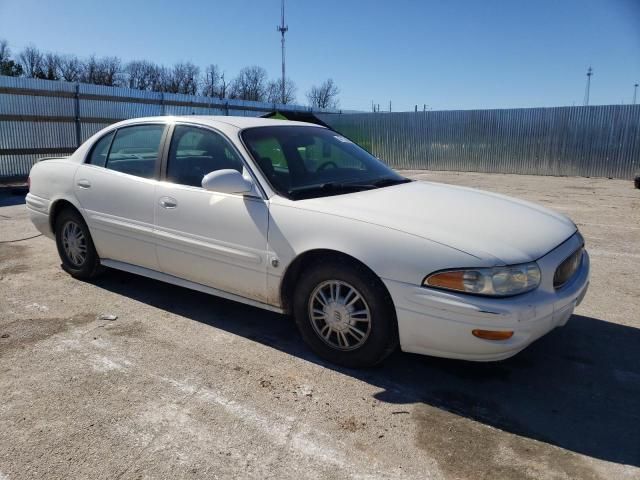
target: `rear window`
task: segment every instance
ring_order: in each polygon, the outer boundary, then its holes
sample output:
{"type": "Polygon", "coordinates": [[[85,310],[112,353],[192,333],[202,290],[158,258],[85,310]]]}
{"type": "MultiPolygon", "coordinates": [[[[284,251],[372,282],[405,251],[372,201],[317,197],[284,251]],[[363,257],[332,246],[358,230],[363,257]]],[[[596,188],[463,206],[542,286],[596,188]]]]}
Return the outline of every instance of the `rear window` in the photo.
{"type": "Polygon", "coordinates": [[[103,167],[105,166],[109,148],[115,132],[110,132],[110,133],[102,137],[94,146],[89,157],[86,161],[86,163],[98,166],[103,167]]]}
{"type": "Polygon", "coordinates": [[[117,131],[109,152],[107,161],[106,168],[128,174],[145,178],[154,178],[156,174],[156,164],[159,156],[160,144],[165,127],[164,125],[141,125],[122,128],[117,131]]]}

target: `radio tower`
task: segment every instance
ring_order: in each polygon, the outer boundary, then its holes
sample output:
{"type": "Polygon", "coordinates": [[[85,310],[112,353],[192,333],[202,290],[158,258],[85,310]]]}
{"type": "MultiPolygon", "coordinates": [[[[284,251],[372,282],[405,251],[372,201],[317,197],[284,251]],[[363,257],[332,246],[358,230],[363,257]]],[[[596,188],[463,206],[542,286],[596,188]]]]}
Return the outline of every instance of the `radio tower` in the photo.
{"type": "Polygon", "coordinates": [[[285,25],[285,4],[284,0],[282,0],[281,5],[281,24],[276,28],[281,34],[281,44],[282,66],[281,96],[282,104],[286,103],[286,99],[285,97],[286,93],[285,82],[285,34],[288,30],[288,26],[285,25]]]}
{"type": "Polygon", "coordinates": [[[589,105],[590,87],[591,76],[593,75],[593,71],[591,66],[590,65],[587,71],[587,81],[585,91],[584,101],[584,105],[587,106],[589,105]]]}

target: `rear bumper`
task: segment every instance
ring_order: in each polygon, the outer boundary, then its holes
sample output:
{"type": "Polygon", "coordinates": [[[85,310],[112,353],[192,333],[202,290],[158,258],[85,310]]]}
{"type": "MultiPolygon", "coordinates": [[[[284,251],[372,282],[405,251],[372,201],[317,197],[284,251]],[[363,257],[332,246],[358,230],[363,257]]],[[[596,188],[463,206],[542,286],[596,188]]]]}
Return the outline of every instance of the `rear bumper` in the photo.
{"type": "Polygon", "coordinates": [[[51,228],[51,224],[49,214],[50,201],[44,198],[28,193],[26,197],[26,206],[32,222],[38,231],[47,237],[54,238],[53,232],[51,228]]]}
{"type": "Polygon", "coordinates": [[[574,236],[562,245],[537,261],[543,274],[541,284],[535,291],[514,297],[498,299],[451,293],[421,287],[393,281],[385,281],[396,306],[401,347],[403,351],[436,356],[477,361],[490,361],[501,360],[514,355],[556,327],[565,325],[572,314],[574,309],[583,299],[589,284],[589,255],[584,252],[580,268],[569,282],[557,291],[553,287],[553,275],[557,266],[571,253],[579,247],[580,238],[574,236]],[[484,340],[471,335],[473,329],[514,331],[513,336],[507,340],[484,340]]]}

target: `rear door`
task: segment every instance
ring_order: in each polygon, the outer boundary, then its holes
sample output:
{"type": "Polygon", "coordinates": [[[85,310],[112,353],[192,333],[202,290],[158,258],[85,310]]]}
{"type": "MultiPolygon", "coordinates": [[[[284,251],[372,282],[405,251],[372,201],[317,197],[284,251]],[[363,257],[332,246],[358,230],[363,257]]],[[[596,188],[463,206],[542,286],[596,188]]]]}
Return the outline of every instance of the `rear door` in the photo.
{"type": "Polygon", "coordinates": [[[222,134],[210,129],[177,123],[174,129],[167,157],[165,181],[159,182],[155,196],[157,253],[161,269],[165,273],[265,303],[266,282],[268,206],[262,197],[219,193],[204,190],[201,186],[202,177],[211,172],[222,169],[234,169],[249,175],[241,156],[222,134]]]}
{"type": "Polygon", "coordinates": [[[76,172],[75,181],[76,194],[84,210],[94,243],[101,258],[115,260],[157,270],[158,266],[153,235],[155,192],[160,169],[160,159],[166,128],[166,124],[141,124],[121,128],[107,134],[95,144],[86,161],[76,172]]]}

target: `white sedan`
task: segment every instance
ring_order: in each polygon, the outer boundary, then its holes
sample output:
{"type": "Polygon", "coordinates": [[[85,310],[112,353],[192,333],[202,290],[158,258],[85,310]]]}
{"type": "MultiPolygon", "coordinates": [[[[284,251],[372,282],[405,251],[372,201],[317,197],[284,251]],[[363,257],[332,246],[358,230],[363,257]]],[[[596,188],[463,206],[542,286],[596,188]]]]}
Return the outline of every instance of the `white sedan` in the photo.
{"type": "Polygon", "coordinates": [[[582,236],[569,218],[537,205],[489,192],[406,179],[351,141],[329,129],[305,123],[251,118],[190,116],[134,119],[111,125],[90,138],[71,157],[38,162],[31,171],[27,205],[33,222],[43,234],[55,239],[64,269],[75,278],[86,279],[98,274],[104,265],[278,312],[292,314],[306,343],[320,356],[351,368],[379,363],[399,345],[402,351],[477,361],[499,360],[512,356],[555,327],[566,323],[588,287],[589,261],[582,236]]]}

